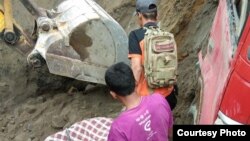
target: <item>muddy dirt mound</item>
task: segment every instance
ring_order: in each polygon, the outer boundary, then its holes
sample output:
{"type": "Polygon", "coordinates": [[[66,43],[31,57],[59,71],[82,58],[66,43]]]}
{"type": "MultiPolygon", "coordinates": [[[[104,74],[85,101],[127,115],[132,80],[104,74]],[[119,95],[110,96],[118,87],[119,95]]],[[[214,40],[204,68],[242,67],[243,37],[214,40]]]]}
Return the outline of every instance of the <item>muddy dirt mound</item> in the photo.
{"type": "Polygon", "coordinates": [[[178,97],[178,105],[174,111],[175,121],[176,124],[193,124],[193,118],[190,110],[190,106],[195,97],[199,96],[198,89],[198,83],[196,73],[198,66],[198,53],[202,48],[206,48],[208,41],[210,29],[212,25],[213,18],[215,14],[217,6],[217,2],[213,0],[193,0],[187,1],[173,0],[172,2],[168,1],[161,1],[161,8],[166,10],[163,12],[166,13],[161,16],[161,26],[166,29],[173,32],[177,41],[178,51],[179,66],[178,71],[179,76],[178,77],[179,94],[178,97]]]}
{"type": "MultiPolygon", "coordinates": [[[[27,55],[22,55],[15,51],[15,47],[6,45],[0,40],[0,140],[5,141],[14,140],[18,141],[33,140],[42,140],[49,135],[54,133],[74,123],[83,119],[98,116],[115,117],[121,109],[121,105],[110,97],[107,88],[100,86],[86,94],[82,93],[87,83],[49,74],[47,68],[37,69],[33,69],[28,66],[26,60],[27,55]],[[71,91],[69,95],[68,91],[71,91]]],[[[175,118],[176,124],[188,123],[192,123],[192,119],[188,114],[189,107],[195,95],[196,83],[195,72],[195,68],[197,60],[197,53],[200,48],[205,47],[211,25],[216,8],[216,4],[211,0],[191,0],[187,1],[175,0],[160,0],[160,26],[175,33],[178,46],[179,60],[180,60],[178,82],[180,89],[178,106],[175,110],[175,118]]],[[[136,23],[135,8],[134,0],[125,1],[121,0],[109,1],[111,0],[95,0],[106,10],[123,26],[127,33],[133,29],[138,27],[136,23]]],[[[30,15],[21,4],[18,0],[13,4],[14,10],[14,15],[17,22],[23,26],[26,31],[32,32],[33,20],[30,15]]],[[[58,4],[61,0],[40,0],[36,0],[38,4],[46,8],[51,8],[58,4]]]]}

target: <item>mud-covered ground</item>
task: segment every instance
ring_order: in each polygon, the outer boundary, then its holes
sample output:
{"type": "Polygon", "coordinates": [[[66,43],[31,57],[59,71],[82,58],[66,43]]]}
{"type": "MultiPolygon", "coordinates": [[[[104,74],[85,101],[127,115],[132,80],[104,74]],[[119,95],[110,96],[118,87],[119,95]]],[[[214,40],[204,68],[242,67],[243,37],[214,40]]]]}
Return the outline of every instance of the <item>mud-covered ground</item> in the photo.
{"type": "MultiPolygon", "coordinates": [[[[30,68],[26,62],[26,55],[21,55],[16,51],[14,46],[7,46],[0,40],[0,141],[11,141],[9,140],[21,141],[32,140],[37,141],[42,140],[49,135],[69,126],[73,123],[87,118],[99,116],[114,117],[120,112],[122,106],[110,97],[105,86],[99,86],[95,89],[86,93],[84,91],[86,84],[87,83],[49,74],[47,68],[37,69],[30,68]],[[73,87],[74,91],[69,93],[73,87]]],[[[189,108],[196,94],[197,84],[195,73],[197,58],[197,54],[199,50],[207,45],[207,40],[209,36],[209,32],[216,9],[217,3],[212,0],[190,0],[186,1],[176,0],[161,0],[159,16],[161,27],[175,33],[178,47],[179,61],[179,70],[178,83],[180,90],[178,97],[178,105],[174,111],[175,121],[176,124],[192,124],[192,119],[189,113],[189,108]]],[[[117,0],[113,1],[107,0],[96,0],[99,4],[117,20],[124,28],[127,33],[137,27],[136,22],[136,18],[134,15],[134,0],[117,0]]],[[[14,16],[17,22],[22,25],[26,31],[31,32],[32,28],[33,20],[29,14],[21,4],[20,2],[16,1],[13,5],[14,11],[14,16]]],[[[51,8],[59,3],[62,0],[39,0],[35,0],[40,5],[46,8],[51,8]]]]}

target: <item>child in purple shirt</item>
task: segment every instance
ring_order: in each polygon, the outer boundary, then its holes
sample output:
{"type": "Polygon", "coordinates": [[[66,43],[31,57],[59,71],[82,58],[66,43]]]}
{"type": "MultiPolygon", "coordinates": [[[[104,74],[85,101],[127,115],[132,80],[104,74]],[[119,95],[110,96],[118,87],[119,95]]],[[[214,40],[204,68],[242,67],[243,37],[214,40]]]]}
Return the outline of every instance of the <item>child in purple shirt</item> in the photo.
{"type": "Polygon", "coordinates": [[[132,71],[130,67],[123,63],[119,63],[110,67],[107,71],[105,75],[105,79],[106,83],[110,90],[111,95],[116,99],[122,102],[125,106],[126,110],[117,117],[112,124],[110,132],[109,131],[108,141],[168,141],[171,131],[172,133],[173,120],[172,113],[169,105],[162,95],[158,94],[154,94],[147,96],[142,97],[136,93],[135,88],[135,79],[132,71]]]}

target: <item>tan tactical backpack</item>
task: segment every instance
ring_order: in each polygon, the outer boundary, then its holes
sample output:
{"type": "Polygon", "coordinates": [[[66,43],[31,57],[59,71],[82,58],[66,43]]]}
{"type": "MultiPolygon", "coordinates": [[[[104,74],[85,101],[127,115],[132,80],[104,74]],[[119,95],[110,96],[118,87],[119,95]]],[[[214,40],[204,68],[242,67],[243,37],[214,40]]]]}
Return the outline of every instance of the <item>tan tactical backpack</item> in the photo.
{"type": "Polygon", "coordinates": [[[145,29],[148,31],[146,31],[144,39],[144,63],[145,77],[147,80],[149,87],[152,88],[167,87],[176,84],[177,70],[178,63],[177,58],[177,50],[176,43],[174,37],[174,35],[168,32],[164,31],[159,28],[155,27],[150,27],[145,29]]]}

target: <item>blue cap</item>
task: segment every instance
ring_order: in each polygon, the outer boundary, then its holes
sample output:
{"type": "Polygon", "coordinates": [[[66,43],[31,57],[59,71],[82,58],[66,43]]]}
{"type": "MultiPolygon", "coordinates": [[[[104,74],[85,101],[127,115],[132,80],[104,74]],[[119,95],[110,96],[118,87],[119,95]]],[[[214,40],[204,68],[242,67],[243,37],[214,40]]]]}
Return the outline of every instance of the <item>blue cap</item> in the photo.
{"type": "Polygon", "coordinates": [[[157,11],[157,1],[155,0],[136,0],[136,11],[142,13],[148,13],[157,11]]]}

